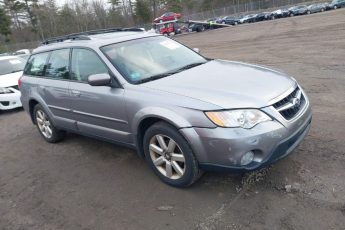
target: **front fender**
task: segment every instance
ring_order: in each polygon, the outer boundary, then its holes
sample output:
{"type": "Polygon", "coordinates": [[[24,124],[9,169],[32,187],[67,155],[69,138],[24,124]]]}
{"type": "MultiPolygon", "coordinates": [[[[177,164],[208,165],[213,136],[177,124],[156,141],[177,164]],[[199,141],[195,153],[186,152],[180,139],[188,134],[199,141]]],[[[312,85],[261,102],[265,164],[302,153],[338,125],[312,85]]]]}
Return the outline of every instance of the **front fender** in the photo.
{"type": "Polygon", "coordinates": [[[177,128],[179,129],[181,128],[192,127],[191,123],[187,121],[187,119],[175,112],[169,109],[160,107],[148,107],[138,111],[134,116],[133,120],[131,125],[132,133],[136,135],[138,134],[138,128],[141,122],[147,118],[158,118],[163,120],[173,125],[177,128]]]}

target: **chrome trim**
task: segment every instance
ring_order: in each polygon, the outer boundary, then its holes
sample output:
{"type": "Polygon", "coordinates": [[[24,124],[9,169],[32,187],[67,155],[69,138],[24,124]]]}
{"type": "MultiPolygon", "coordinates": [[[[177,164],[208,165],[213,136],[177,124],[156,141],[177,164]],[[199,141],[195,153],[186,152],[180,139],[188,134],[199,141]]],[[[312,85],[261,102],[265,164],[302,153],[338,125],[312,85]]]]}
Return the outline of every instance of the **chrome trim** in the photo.
{"type": "Polygon", "coordinates": [[[128,124],[128,122],[126,121],[113,118],[99,115],[88,113],[80,111],[69,109],[61,107],[56,106],[48,105],[49,108],[57,109],[58,110],[65,111],[78,114],[92,117],[102,119],[113,121],[119,123],[128,124]]]}
{"type": "Polygon", "coordinates": [[[86,127],[94,129],[96,129],[108,132],[115,134],[117,134],[123,136],[129,136],[130,134],[130,133],[118,130],[112,129],[102,126],[92,124],[88,123],[80,122],[78,121],[76,124],[79,131],[81,129],[79,128],[84,128],[86,127]]]}
{"type": "Polygon", "coordinates": [[[295,82],[294,86],[293,86],[289,89],[279,96],[270,100],[268,104],[271,105],[272,105],[278,102],[279,101],[280,101],[292,93],[298,86],[299,85],[295,82]]]}
{"type": "Polygon", "coordinates": [[[301,99],[302,93],[300,89],[297,92],[296,96],[292,99],[295,99],[286,104],[278,108],[277,109],[278,113],[279,112],[289,109],[293,107],[297,104],[301,103],[301,99]]]}
{"type": "Polygon", "coordinates": [[[49,108],[55,109],[63,111],[67,111],[72,112],[72,110],[70,109],[65,108],[51,105],[48,105],[49,108]]]}
{"type": "Polygon", "coordinates": [[[73,110],[71,111],[77,114],[88,116],[96,118],[98,118],[112,121],[125,124],[128,124],[128,122],[123,120],[116,119],[104,116],[88,113],[80,111],[73,110]]]}

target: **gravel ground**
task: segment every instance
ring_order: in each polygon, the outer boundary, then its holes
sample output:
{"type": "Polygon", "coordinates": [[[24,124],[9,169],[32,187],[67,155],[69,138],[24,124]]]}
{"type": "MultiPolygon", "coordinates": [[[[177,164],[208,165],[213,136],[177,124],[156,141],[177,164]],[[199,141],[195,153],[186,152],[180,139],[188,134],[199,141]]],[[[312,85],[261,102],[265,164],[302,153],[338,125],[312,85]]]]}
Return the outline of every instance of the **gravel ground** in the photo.
{"type": "Polygon", "coordinates": [[[161,183],[150,170],[143,160],[139,159],[134,151],[122,147],[75,135],[69,134],[64,142],[52,145],[43,141],[36,129],[30,122],[28,115],[21,110],[0,113],[0,229],[185,229],[345,229],[345,37],[345,9],[335,11],[240,26],[219,30],[178,37],[178,40],[192,47],[199,47],[205,56],[260,64],[275,68],[282,69],[297,79],[307,92],[313,105],[314,117],[310,134],[293,154],[269,168],[243,175],[206,173],[197,184],[187,189],[176,189],[161,183]]]}

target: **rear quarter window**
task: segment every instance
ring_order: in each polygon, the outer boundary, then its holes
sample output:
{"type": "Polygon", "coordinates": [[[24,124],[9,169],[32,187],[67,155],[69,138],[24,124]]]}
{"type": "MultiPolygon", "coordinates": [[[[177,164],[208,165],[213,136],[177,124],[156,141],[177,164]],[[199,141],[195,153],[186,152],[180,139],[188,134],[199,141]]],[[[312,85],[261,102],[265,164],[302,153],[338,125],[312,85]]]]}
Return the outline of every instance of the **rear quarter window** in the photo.
{"type": "Polygon", "coordinates": [[[46,62],[49,55],[48,51],[47,53],[43,53],[37,54],[32,55],[28,61],[28,62],[24,70],[24,74],[26,75],[37,76],[44,76],[45,71],[46,67],[46,62]]]}

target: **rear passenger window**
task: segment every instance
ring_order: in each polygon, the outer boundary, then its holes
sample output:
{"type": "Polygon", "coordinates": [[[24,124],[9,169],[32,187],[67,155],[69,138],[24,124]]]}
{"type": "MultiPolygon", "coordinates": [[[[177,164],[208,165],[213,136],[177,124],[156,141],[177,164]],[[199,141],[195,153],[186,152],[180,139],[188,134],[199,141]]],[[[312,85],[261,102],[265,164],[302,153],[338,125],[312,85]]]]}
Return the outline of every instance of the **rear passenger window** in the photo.
{"type": "Polygon", "coordinates": [[[109,72],[107,68],[103,62],[100,59],[97,54],[92,51],[85,49],[73,49],[72,54],[71,78],[73,80],[74,80],[82,82],[87,82],[90,75],[97,74],[107,73],[109,72]]]}
{"type": "Polygon", "coordinates": [[[59,79],[69,79],[69,59],[70,49],[63,49],[59,50],[56,50],[52,52],[47,65],[45,76],[47,77],[59,79]]]}
{"type": "Polygon", "coordinates": [[[45,72],[46,63],[49,53],[42,53],[38,54],[32,55],[27,64],[24,70],[24,74],[26,75],[39,76],[43,76],[45,72]]]}

